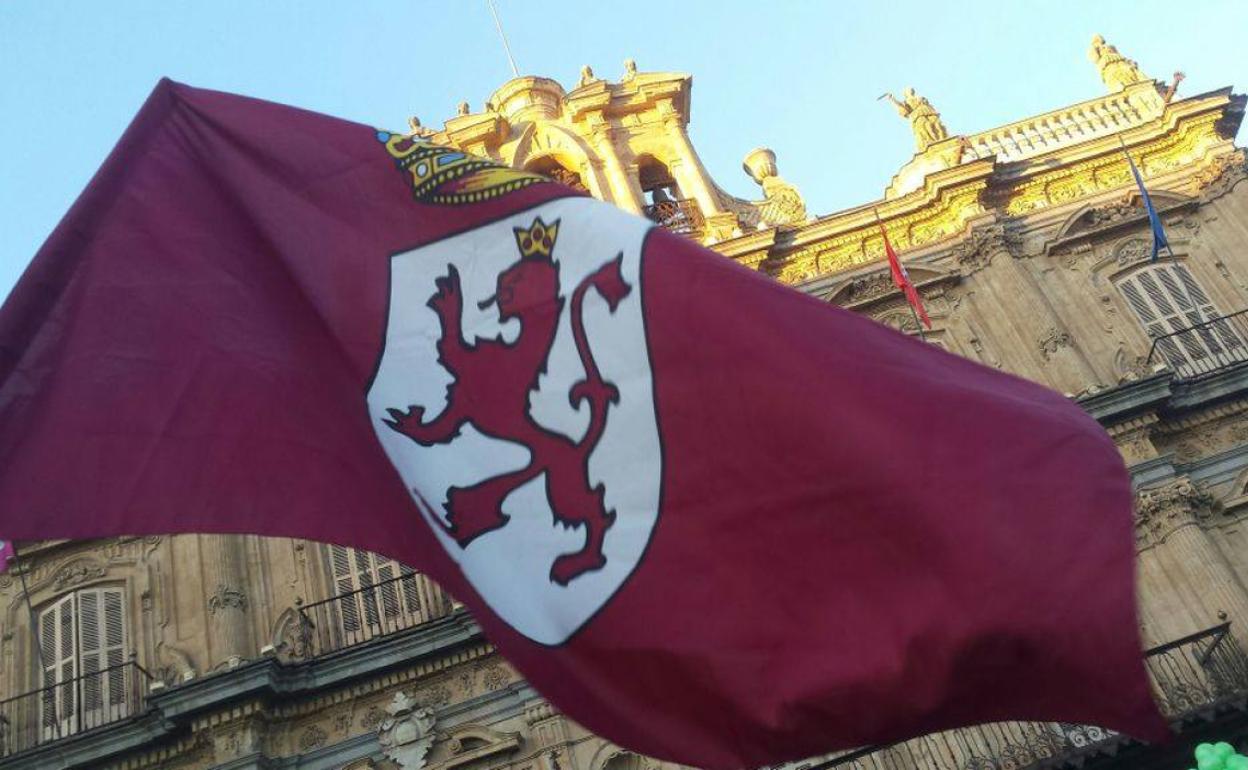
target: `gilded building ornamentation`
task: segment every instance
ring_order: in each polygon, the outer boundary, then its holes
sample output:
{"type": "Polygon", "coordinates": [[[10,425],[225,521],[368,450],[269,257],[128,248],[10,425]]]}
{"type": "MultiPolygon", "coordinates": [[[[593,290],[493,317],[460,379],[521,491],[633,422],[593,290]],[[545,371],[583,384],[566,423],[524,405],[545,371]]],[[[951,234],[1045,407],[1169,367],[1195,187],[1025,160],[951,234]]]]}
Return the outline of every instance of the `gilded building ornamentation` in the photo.
{"type": "Polygon", "coordinates": [[[1102,36],[1098,34],[1093,36],[1088,52],[1088,57],[1095,64],[1106,87],[1112,92],[1122,91],[1130,85],[1140,82],[1146,82],[1150,79],[1142,72],[1136,62],[1125,57],[1112,45],[1108,44],[1102,36]]]}
{"type": "Polygon", "coordinates": [[[1002,251],[1012,251],[1017,239],[1010,235],[1003,224],[995,223],[989,225],[973,228],[968,237],[951,248],[950,255],[964,269],[964,275],[982,269],[990,264],[994,255],[1002,251]]]}
{"type": "Polygon", "coordinates": [[[901,100],[887,92],[880,97],[887,98],[894,106],[902,117],[908,119],[915,137],[916,149],[920,153],[926,151],[931,145],[948,138],[948,132],[939,114],[925,97],[919,96],[913,87],[907,87],[903,91],[901,100]]]}
{"type": "Polygon", "coordinates": [[[1208,201],[1216,199],[1231,191],[1236,184],[1248,177],[1248,157],[1243,149],[1220,157],[1207,169],[1197,176],[1197,183],[1200,189],[1202,200],[1208,201]]]}
{"type": "Polygon", "coordinates": [[[595,76],[590,65],[584,65],[581,69],[577,87],[582,88],[597,82],[601,82],[601,79],[595,76]]]}
{"type": "Polygon", "coordinates": [[[1210,516],[1216,503],[1215,498],[1209,493],[1195,486],[1189,478],[1183,477],[1166,485],[1139,492],[1136,496],[1136,518],[1135,525],[1137,548],[1143,549],[1164,543],[1169,536],[1182,527],[1197,525],[1199,521],[1210,516]]]}

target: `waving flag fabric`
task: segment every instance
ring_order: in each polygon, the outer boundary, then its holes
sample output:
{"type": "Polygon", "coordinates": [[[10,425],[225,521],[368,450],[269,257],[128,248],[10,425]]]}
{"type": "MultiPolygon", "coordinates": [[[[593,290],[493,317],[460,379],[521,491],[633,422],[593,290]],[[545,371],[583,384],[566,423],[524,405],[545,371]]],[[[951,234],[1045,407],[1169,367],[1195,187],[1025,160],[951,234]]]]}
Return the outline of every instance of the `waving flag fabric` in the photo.
{"type": "Polygon", "coordinates": [[[1119,141],[1140,194],[1142,202],[1148,217],[1153,240],[1150,260],[1156,262],[1162,249],[1171,250],[1165,233],[1164,228],[1138,169],[1130,155],[1121,136],[1119,136],[1119,141]]]}
{"type": "Polygon", "coordinates": [[[0,540],[0,573],[6,572],[15,556],[11,541],[0,540]]]}
{"type": "Polygon", "coordinates": [[[313,539],[381,552],[430,574],[471,607],[490,639],[558,708],[597,733],[643,753],[712,769],[754,766],[973,722],[1018,718],[1094,723],[1149,736],[1160,730],[1142,662],[1134,608],[1132,514],[1128,479],[1113,443],[1094,421],[1057,393],[962,359],[796,292],[647,222],[538,178],[426,142],[283,106],[163,82],[0,309],[0,532],[21,539],[185,532],[252,533],[313,539]]]}
{"type": "Polygon", "coordinates": [[[902,292],[915,314],[916,318],[921,321],[923,325],[931,330],[932,324],[916,288],[910,280],[909,275],[890,242],[883,224],[879,223],[880,230],[892,278],[895,286],[902,292]]]}

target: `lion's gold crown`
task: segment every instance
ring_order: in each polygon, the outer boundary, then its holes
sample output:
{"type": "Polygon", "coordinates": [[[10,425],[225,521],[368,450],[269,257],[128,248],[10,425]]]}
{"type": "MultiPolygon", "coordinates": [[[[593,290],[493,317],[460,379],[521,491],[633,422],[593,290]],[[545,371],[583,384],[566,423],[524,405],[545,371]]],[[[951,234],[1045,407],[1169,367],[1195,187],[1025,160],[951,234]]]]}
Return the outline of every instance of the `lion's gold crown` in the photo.
{"type": "Polygon", "coordinates": [[[558,230],[559,220],[547,224],[538,216],[528,228],[520,227],[514,228],[515,237],[523,259],[540,256],[550,258],[552,254],[558,230]]]}

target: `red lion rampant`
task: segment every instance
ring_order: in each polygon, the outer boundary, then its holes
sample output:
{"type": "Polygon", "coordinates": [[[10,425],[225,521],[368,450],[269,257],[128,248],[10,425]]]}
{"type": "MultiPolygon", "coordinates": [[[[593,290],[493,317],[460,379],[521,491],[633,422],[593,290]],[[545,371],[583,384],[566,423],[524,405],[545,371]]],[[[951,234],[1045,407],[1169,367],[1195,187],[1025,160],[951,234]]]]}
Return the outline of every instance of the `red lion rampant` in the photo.
{"type": "Polygon", "coordinates": [[[590,424],[578,441],[539,425],[529,413],[529,398],[546,368],[564,303],[559,284],[559,268],[551,258],[560,220],[547,224],[538,217],[529,228],[514,228],[522,258],[498,275],[495,295],[479,303],[481,309],[496,305],[500,324],[517,319],[522,327],[514,343],[505,343],[502,339],[465,341],[462,331],[463,298],[458,271],[451,264],[446,275],[436,280],[437,291],[427,303],[440,318],[439,361],[453,377],[445,409],[430,422],[424,422],[424,408],[389,409],[388,426],[423,446],[447,443],[457,436],[464,423],[471,423],[481,434],[525,446],[531,455],[527,466],[465,487],[451,487],[447,493],[445,530],[462,548],[481,535],[505,526],[510,517],[500,510],[506,496],[523,484],[544,473],[545,490],[557,524],[586,528],[586,542],[580,550],[558,556],[550,569],[550,580],[562,585],[605,565],[604,538],[616,515],[604,507],[604,484],[589,485],[588,462],[605,429],[608,406],[619,401],[619,390],[601,377],[585,334],[582,306],[587,291],[597,290],[613,313],[631,289],[621,275],[622,254],[604,263],[577,285],[571,296],[571,323],[575,346],[586,376],[572,385],[567,396],[573,409],[588,401],[590,424]]]}

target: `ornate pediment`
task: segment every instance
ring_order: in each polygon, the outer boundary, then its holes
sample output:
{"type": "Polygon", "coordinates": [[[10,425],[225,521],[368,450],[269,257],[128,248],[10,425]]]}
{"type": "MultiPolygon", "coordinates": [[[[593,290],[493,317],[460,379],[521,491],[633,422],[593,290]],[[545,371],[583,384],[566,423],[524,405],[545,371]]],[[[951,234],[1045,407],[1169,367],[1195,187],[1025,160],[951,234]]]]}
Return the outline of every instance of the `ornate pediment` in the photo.
{"type": "Polygon", "coordinates": [[[448,770],[490,758],[512,753],[520,747],[522,741],[519,732],[503,732],[481,725],[469,724],[455,727],[438,737],[444,739],[444,746],[449,753],[430,765],[428,770],[448,770]]]}
{"type": "MultiPolygon", "coordinates": [[[[1139,190],[1132,189],[1129,193],[1112,200],[1084,206],[1072,213],[1061,225],[1045,250],[1048,254],[1061,247],[1068,247],[1089,236],[1108,233],[1124,226],[1134,224],[1148,217],[1139,190]]],[[[1155,208],[1161,214],[1196,205],[1196,199],[1168,191],[1149,191],[1155,208]]]]}
{"type": "MultiPolygon", "coordinates": [[[[867,272],[850,275],[840,275],[822,287],[808,286],[808,291],[820,298],[843,307],[854,309],[866,308],[891,297],[900,297],[901,293],[894,283],[889,269],[886,263],[867,272]]],[[[956,282],[961,278],[960,273],[945,271],[931,266],[910,264],[906,266],[911,282],[921,291],[927,287],[956,282]]]]}

